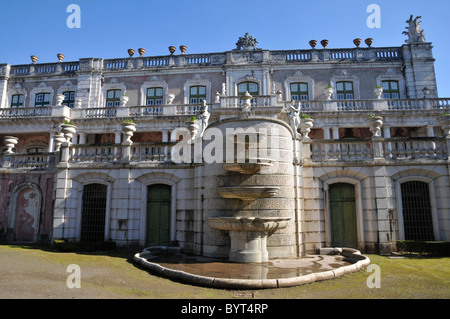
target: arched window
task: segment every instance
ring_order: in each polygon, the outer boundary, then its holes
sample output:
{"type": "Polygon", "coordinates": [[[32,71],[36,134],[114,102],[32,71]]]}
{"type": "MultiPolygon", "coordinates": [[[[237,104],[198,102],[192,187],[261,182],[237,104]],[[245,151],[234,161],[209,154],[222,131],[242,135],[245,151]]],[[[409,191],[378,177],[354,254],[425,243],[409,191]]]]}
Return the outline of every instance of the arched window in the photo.
{"type": "Polygon", "coordinates": [[[421,181],[409,181],[401,184],[401,191],[402,205],[404,233],[405,240],[429,241],[434,240],[434,235],[432,215],[429,187],[428,183],[421,181]]]}
{"type": "Polygon", "coordinates": [[[106,213],[107,191],[107,186],[102,184],[95,183],[91,184],[88,184],[83,187],[82,200],[81,223],[81,242],[97,242],[105,240],[105,225],[106,213]]]}
{"type": "Polygon", "coordinates": [[[238,85],[238,94],[239,96],[244,95],[246,91],[248,91],[250,95],[255,96],[259,95],[259,87],[258,83],[247,81],[248,82],[243,82],[239,84],[238,85]]]}

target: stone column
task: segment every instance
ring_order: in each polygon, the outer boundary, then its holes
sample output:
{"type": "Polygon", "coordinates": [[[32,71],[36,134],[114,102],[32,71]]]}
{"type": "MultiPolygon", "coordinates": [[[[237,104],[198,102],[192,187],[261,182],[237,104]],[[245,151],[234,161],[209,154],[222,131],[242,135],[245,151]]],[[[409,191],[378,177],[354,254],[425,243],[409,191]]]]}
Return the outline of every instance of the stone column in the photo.
{"type": "Polygon", "coordinates": [[[87,134],[83,132],[79,133],[79,144],[86,144],[87,134]]]}
{"type": "Polygon", "coordinates": [[[10,74],[10,70],[11,66],[8,64],[0,64],[0,108],[4,108],[9,107],[6,105],[7,91],[7,87],[10,74]]]}
{"type": "MultiPolygon", "coordinates": [[[[391,142],[388,142],[386,145],[386,158],[392,158],[392,146],[391,142]]],[[[390,131],[390,127],[383,126],[383,136],[386,140],[387,139],[391,138],[390,131]]]]}

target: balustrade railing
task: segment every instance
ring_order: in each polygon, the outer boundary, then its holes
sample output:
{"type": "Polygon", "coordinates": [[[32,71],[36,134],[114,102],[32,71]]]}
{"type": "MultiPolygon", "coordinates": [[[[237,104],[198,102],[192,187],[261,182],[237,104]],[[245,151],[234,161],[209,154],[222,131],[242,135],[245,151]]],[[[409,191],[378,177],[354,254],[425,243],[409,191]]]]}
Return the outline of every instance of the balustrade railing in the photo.
{"type": "Polygon", "coordinates": [[[149,161],[154,162],[161,162],[170,161],[171,156],[171,147],[176,143],[167,143],[149,142],[147,143],[134,143],[131,147],[131,155],[130,162],[147,162],[149,161]]]}
{"type": "Polygon", "coordinates": [[[16,108],[0,108],[0,118],[10,118],[31,117],[44,117],[51,116],[52,112],[52,108],[50,107],[20,107],[16,108]]]}
{"type": "Polygon", "coordinates": [[[359,140],[353,139],[348,140],[311,140],[311,160],[320,162],[325,161],[367,161],[373,159],[373,152],[371,142],[371,140],[363,139],[359,140]]]}
{"type": "Polygon", "coordinates": [[[69,159],[69,163],[76,163],[80,164],[85,163],[102,163],[117,164],[124,161],[125,147],[130,149],[130,154],[128,162],[161,162],[170,161],[171,147],[176,143],[169,142],[165,143],[159,142],[149,142],[147,143],[133,143],[131,146],[119,144],[103,145],[93,145],[75,144],[70,146],[69,159]]]}
{"type": "Polygon", "coordinates": [[[375,154],[374,147],[374,143],[381,143],[382,151],[381,156],[388,160],[414,160],[427,159],[431,160],[439,159],[444,160],[448,158],[448,152],[446,140],[444,138],[430,137],[416,137],[412,138],[384,138],[376,140],[368,139],[355,139],[323,140],[311,140],[310,144],[311,152],[311,160],[314,162],[339,161],[353,161],[357,162],[374,160],[375,154]]]}
{"type": "Polygon", "coordinates": [[[56,167],[57,159],[57,154],[55,153],[24,154],[17,154],[0,154],[0,167],[5,168],[17,169],[34,170],[41,170],[48,169],[56,167]]]}
{"type": "Polygon", "coordinates": [[[70,146],[70,157],[69,162],[74,163],[110,163],[119,162],[121,158],[122,148],[121,144],[107,145],[92,145],[76,144],[70,146]]]}
{"type": "Polygon", "coordinates": [[[116,117],[117,113],[117,108],[115,107],[105,107],[101,108],[86,108],[85,111],[85,117],[88,118],[107,118],[116,117]]]}

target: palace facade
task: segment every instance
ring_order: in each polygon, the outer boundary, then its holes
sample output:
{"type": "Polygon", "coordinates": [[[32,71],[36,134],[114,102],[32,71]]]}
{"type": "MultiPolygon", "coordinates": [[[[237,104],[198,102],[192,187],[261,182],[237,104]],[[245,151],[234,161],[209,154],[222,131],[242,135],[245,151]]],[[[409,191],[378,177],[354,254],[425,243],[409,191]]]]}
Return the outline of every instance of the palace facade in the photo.
{"type": "Polygon", "coordinates": [[[236,43],[236,48],[226,52],[199,54],[190,54],[185,46],[171,47],[167,56],[145,56],[145,49],[128,50],[129,57],[115,59],[87,58],[65,63],[61,54],[56,63],[39,63],[34,55],[31,64],[18,65],[0,64],[0,238],[2,242],[33,242],[48,243],[60,239],[71,241],[114,241],[119,246],[140,248],[150,246],[175,246],[187,253],[245,261],[244,252],[261,254],[256,259],[303,256],[325,247],[353,247],[365,252],[388,253],[395,250],[395,242],[402,239],[446,241],[450,240],[450,139],[449,98],[438,98],[431,42],[426,42],[418,21],[410,21],[407,43],[397,47],[376,47],[378,41],[355,39],[352,48],[331,49],[327,41],[310,41],[310,49],[276,50],[259,49],[256,39],[247,34],[236,43]],[[175,160],[174,146],[185,145],[184,152],[198,144],[205,153],[208,143],[199,144],[194,140],[212,140],[210,129],[225,133],[227,128],[265,128],[268,140],[275,136],[277,141],[269,146],[280,154],[277,159],[256,158],[254,165],[247,157],[246,165],[230,165],[191,158],[183,161],[175,160]],[[185,127],[192,140],[187,141],[178,130],[185,127]]]}

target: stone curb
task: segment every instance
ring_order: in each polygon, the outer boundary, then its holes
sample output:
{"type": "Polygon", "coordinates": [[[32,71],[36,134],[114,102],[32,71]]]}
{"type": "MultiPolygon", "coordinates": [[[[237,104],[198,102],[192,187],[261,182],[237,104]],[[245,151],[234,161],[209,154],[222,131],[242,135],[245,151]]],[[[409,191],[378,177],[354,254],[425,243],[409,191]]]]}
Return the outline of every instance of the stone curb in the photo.
{"type": "Polygon", "coordinates": [[[346,257],[346,261],[351,262],[352,264],[335,269],[322,272],[313,273],[306,275],[288,278],[272,279],[247,279],[217,278],[197,275],[164,267],[159,264],[146,260],[156,258],[150,251],[145,251],[134,255],[133,260],[145,268],[157,274],[167,278],[195,285],[213,288],[228,289],[257,289],[280,288],[291,287],[326,280],[337,278],[347,274],[359,271],[370,264],[370,259],[359,252],[358,250],[350,248],[329,248],[321,250],[321,254],[338,254],[346,257]]]}

